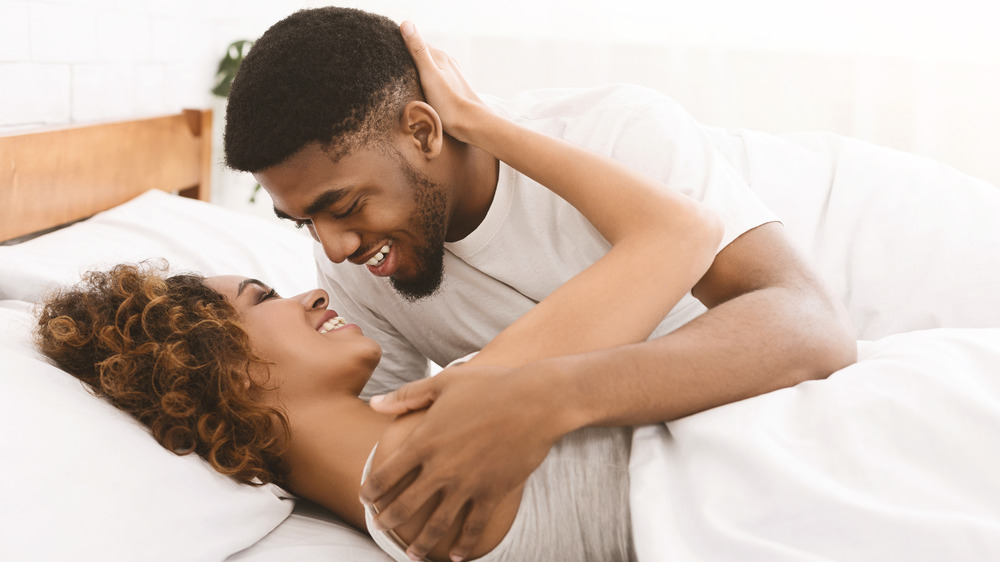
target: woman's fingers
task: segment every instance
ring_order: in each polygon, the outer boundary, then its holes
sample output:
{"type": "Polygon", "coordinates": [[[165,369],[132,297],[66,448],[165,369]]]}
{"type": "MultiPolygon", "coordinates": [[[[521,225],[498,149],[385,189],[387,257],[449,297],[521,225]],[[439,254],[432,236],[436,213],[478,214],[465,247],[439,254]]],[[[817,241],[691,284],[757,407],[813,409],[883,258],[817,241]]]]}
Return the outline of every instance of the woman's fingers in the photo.
{"type": "Polygon", "coordinates": [[[486,108],[463,76],[457,63],[446,53],[427,44],[411,22],[401,23],[400,31],[409,52],[416,66],[421,86],[426,100],[440,116],[445,131],[460,141],[469,142],[467,135],[469,128],[477,125],[477,115],[486,108]]]}
{"type": "Polygon", "coordinates": [[[412,22],[405,21],[400,25],[400,30],[411,56],[416,64],[419,72],[423,70],[428,64],[433,64],[433,59],[429,46],[423,39],[412,22]]]}

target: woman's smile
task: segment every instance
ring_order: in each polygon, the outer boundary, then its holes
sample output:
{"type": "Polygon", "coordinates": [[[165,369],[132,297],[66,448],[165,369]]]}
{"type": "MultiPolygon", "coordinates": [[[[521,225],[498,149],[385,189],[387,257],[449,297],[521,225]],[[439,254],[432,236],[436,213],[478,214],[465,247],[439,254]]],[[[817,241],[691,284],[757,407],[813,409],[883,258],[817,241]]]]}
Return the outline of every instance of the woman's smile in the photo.
{"type": "Polygon", "coordinates": [[[221,276],[207,279],[205,283],[222,293],[239,311],[244,329],[249,337],[253,347],[262,359],[271,363],[270,380],[286,394],[294,392],[316,393],[317,389],[330,385],[342,386],[356,395],[367,381],[381,357],[381,348],[377,343],[364,335],[359,326],[349,323],[334,310],[326,307],[331,303],[326,292],[318,289],[287,298],[279,296],[260,281],[234,276],[221,276]],[[312,338],[309,333],[320,335],[324,341],[312,338]]]}

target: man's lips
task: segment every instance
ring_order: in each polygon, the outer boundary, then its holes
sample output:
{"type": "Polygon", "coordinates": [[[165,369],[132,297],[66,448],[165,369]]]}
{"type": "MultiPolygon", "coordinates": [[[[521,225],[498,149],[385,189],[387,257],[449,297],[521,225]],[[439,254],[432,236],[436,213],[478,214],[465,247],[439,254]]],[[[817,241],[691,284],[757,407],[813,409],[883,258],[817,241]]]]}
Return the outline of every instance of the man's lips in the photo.
{"type": "MultiPolygon", "coordinates": [[[[389,246],[388,252],[384,254],[381,262],[377,265],[370,265],[366,263],[365,265],[370,273],[379,277],[388,277],[393,275],[399,267],[399,255],[396,244],[389,246]]],[[[377,252],[375,256],[380,255],[377,252]]]]}
{"type": "Polygon", "coordinates": [[[371,247],[366,253],[362,255],[364,257],[354,258],[348,258],[350,262],[357,265],[367,265],[367,262],[380,253],[382,248],[386,246],[391,246],[391,241],[385,240],[378,244],[371,247]]]}

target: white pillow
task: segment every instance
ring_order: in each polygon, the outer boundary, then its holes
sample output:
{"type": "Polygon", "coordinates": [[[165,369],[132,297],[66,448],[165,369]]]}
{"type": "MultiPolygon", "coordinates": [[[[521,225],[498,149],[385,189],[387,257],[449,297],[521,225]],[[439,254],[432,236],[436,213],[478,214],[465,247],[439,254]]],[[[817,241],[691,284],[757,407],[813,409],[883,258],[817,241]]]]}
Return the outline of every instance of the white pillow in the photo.
{"type": "Polygon", "coordinates": [[[272,284],[283,294],[295,294],[316,287],[316,277],[311,238],[291,226],[236,212],[208,203],[152,190],[130,201],[79,223],[20,244],[0,247],[0,299],[13,299],[38,302],[49,290],[79,281],[81,273],[92,269],[106,269],[121,262],[134,262],[152,258],[166,258],[174,271],[191,270],[209,275],[234,274],[255,277],[272,284]]]}
{"type": "Polygon", "coordinates": [[[138,422],[88,392],[78,380],[39,358],[29,338],[33,321],[32,305],[51,289],[79,281],[81,271],[106,268],[120,262],[166,257],[174,270],[195,270],[206,274],[231,273],[258,277],[290,295],[316,286],[310,237],[271,221],[237,213],[210,204],[153,191],[88,220],[16,246],[0,247],[0,300],[0,311],[0,427],[4,427],[0,444],[4,459],[0,481],[0,560],[205,560],[217,561],[250,547],[280,524],[292,510],[292,501],[279,499],[277,487],[253,488],[220,475],[198,456],[177,456],[163,449],[138,422]]]}
{"type": "Polygon", "coordinates": [[[858,339],[872,340],[904,331],[944,327],[967,328],[1000,327],[1000,188],[930,159],[828,133],[802,133],[777,136],[743,130],[752,190],[778,215],[837,297],[842,299],[856,327],[858,339]]]}
{"type": "Polygon", "coordinates": [[[195,455],[177,456],[161,447],[139,423],[106,402],[91,395],[77,379],[40,359],[31,347],[32,304],[16,301],[0,301],[0,427],[4,428],[0,442],[4,457],[1,482],[0,559],[61,561],[96,560],[118,561],[151,560],[220,560],[255,543],[285,519],[293,507],[292,502],[280,499],[269,487],[257,488],[243,485],[212,470],[208,464],[195,455]]]}
{"type": "Polygon", "coordinates": [[[355,529],[335,516],[327,510],[306,500],[299,500],[292,514],[277,528],[250,548],[228,558],[226,562],[283,562],[288,561],[305,562],[314,560],[318,562],[393,562],[391,558],[378,547],[368,534],[355,529]]]}

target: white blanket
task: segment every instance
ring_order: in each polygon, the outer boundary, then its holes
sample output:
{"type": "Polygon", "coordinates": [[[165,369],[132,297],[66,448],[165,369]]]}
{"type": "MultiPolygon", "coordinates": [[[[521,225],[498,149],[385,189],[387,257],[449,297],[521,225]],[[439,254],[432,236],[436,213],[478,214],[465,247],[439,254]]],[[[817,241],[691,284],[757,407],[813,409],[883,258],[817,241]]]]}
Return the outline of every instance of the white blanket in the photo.
{"type": "Polygon", "coordinates": [[[940,329],[899,334],[859,346],[862,360],[822,381],[814,381],[694,415],[669,424],[643,427],[635,432],[631,463],[633,524],[639,558],[643,561],[717,560],[764,561],[820,560],[883,561],[1000,560],[1000,329],[940,329]]]}
{"type": "Polygon", "coordinates": [[[875,341],[859,345],[860,362],[829,377],[714,409],[675,422],[639,428],[635,433],[630,467],[632,520],[640,561],[764,561],[819,560],[880,561],[1000,560],[1000,231],[1000,189],[937,162],[831,134],[809,133],[779,136],[746,131],[718,133],[718,144],[759,195],[778,215],[837,298],[846,306],[860,338],[875,341]]]}

